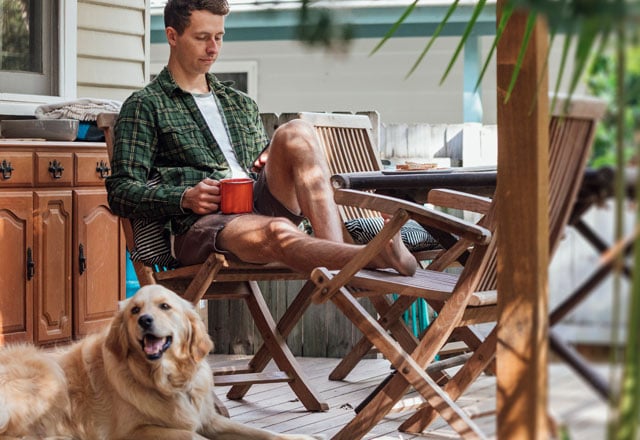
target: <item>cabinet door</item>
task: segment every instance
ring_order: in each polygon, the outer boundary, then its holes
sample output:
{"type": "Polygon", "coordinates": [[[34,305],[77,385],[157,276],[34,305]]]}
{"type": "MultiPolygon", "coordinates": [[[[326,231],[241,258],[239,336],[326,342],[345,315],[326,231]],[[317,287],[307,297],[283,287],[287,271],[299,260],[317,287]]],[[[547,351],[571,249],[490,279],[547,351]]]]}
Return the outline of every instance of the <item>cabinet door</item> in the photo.
{"type": "Polygon", "coordinates": [[[74,191],[74,202],[76,231],[74,241],[74,292],[74,337],[82,336],[99,330],[110,321],[117,309],[119,301],[125,298],[125,247],[119,224],[119,219],[111,213],[108,207],[106,193],[104,189],[74,191]]]}
{"type": "Polygon", "coordinates": [[[35,210],[34,225],[35,255],[36,273],[35,277],[36,285],[35,295],[36,343],[43,344],[71,339],[71,254],[72,232],[72,202],[71,191],[52,191],[36,191],[34,203],[35,210]]]}
{"type": "Polygon", "coordinates": [[[2,269],[0,273],[0,345],[11,342],[33,342],[33,302],[34,282],[28,262],[33,260],[33,200],[32,191],[24,192],[0,193],[0,241],[2,245],[2,269]]]}

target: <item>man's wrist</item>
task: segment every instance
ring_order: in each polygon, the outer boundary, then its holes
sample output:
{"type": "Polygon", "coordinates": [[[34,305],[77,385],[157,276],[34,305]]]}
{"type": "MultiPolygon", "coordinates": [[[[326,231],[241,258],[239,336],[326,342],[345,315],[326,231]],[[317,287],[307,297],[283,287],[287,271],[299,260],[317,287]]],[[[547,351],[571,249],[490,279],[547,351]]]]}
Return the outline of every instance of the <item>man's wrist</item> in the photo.
{"type": "MultiPolygon", "coordinates": [[[[180,204],[179,204],[181,212],[184,214],[188,213],[187,212],[185,209],[185,207],[183,206],[185,194],[193,187],[189,186],[182,192],[182,194],[180,198],[180,204]]],[[[187,208],[186,208],[187,210],[189,209],[187,208]]]]}

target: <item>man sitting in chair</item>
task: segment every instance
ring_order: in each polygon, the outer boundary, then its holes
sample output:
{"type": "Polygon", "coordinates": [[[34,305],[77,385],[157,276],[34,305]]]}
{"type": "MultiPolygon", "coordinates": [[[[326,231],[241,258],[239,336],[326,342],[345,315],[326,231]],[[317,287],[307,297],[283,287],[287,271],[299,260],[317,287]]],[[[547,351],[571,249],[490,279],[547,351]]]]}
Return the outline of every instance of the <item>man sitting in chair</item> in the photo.
{"type": "MultiPolygon", "coordinates": [[[[111,176],[106,181],[110,206],[117,215],[129,218],[166,218],[174,241],[174,254],[181,265],[202,263],[213,250],[230,254],[246,262],[261,264],[277,261],[303,272],[309,272],[318,265],[337,270],[354,257],[360,246],[344,242],[340,215],[334,202],[327,163],[313,128],[305,122],[294,120],[279,127],[269,143],[256,103],[246,95],[217,80],[209,71],[221,51],[225,19],[229,11],[227,0],[168,0],[164,11],[165,29],[170,49],[168,64],[153,82],[129,97],[122,106],[116,126],[111,176]],[[247,177],[254,179],[254,206],[252,214],[220,214],[220,180],[225,177],[247,177]],[[304,217],[308,218],[314,230],[314,237],[304,233],[298,226],[304,217]]],[[[397,234],[371,263],[371,268],[391,268],[405,275],[413,275],[418,264],[397,234]]]]}

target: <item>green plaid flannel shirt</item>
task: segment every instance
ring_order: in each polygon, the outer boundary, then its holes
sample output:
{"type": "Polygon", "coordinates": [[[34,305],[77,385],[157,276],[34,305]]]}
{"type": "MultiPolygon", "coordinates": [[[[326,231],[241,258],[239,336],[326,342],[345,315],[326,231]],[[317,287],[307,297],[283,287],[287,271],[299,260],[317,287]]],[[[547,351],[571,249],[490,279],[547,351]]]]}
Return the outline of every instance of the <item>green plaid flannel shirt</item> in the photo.
{"type": "MultiPolygon", "coordinates": [[[[109,204],[113,212],[122,217],[165,219],[171,232],[175,234],[183,233],[200,217],[196,214],[183,211],[180,205],[182,195],[186,188],[195,185],[207,176],[218,180],[231,175],[226,159],[206,123],[192,95],[180,89],[166,67],[154,81],[141,90],[133,93],[123,104],[115,128],[115,142],[112,163],[112,173],[106,180],[109,204]],[[146,183],[151,179],[159,179],[159,184],[151,186],[146,183]]],[[[240,163],[245,169],[250,170],[255,159],[268,142],[268,137],[262,123],[257,105],[250,97],[217,80],[213,74],[207,74],[208,85],[218,99],[224,116],[233,148],[240,163]]]]}

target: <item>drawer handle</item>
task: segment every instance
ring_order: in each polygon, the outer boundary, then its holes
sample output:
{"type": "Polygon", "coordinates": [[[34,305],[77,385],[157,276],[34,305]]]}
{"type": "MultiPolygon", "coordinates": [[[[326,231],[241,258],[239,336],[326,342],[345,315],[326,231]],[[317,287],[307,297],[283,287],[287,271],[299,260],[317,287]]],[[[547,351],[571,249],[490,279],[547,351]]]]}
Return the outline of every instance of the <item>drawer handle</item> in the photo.
{"type": "Polygon", "coordinates": [[[104,179],[109,175],[110,169],[107,164],[102,159],[97,165],[96,170],[99,174],[101,179],[104,179]]]}
{"type": "Polygon", "coordinates": [[[31,280],[33,278],[35,270],[35,262],[33,261],[31,248],[27,248],[26,272],[27,280],[31,280]]]}
{"type": "Polygon", "coordinates": [[[11,178],[12,174],[12,171],[15,169],[11,166],[11,162],[7,162],[6,160],[3,160],[1,165],[0,166],[0,171],[2,172],[2,176],[4,180],[7,180],[11,178]]]}
{"type": "Polygon", "coordinates": [[[87,265],[87,261],[86,257],[84,253],[84,247],[81,243],[79,246],[79,274],[81,275],[86,271],[87,265]]]}
{"type": "Polygon", "coordinates": [[[64,170],[64,168],[61,163],[56,160],[53,160],[53,161],[49,163],[49,167],[48,170],[51,174],[54,179],[58,179],[62,177],[62,173],[64,170]]]}

